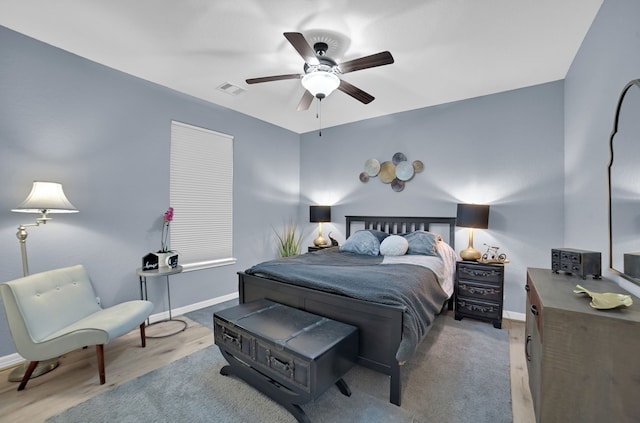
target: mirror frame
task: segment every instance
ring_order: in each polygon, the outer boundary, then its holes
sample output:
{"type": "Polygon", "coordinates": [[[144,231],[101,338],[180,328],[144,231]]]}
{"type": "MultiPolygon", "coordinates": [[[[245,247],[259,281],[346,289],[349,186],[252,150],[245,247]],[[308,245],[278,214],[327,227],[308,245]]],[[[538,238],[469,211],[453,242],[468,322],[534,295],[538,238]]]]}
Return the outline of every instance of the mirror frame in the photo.
{"type": "Polygon", "coordinates": [[[634,86],[638,87],[640,90],[640,79],[634,79],[627,83],[620,94],[617,105],[614,121],[613,128],[609,138],[610,160],[607,168],[608,184],[608,215],[609,245],[609,270],[618,275],[636,284],[640,285],[640,280],[624,273],[624,269],[621,270],[614,268],[613,261],[613,245],[612,222],[612,190],[611,171],[614,159],[614,148],[613,144],[615,136],[618,132],[619,116],[624,99],[628,91],[634,86]]]}

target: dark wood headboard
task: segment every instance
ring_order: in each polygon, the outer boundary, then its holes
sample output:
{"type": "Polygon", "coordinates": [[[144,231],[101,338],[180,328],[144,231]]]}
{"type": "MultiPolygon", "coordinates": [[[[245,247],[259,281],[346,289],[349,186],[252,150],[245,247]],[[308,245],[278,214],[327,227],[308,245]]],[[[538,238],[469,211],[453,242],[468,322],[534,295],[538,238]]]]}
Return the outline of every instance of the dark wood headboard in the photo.
{"type": "MultiPolygon", "coordinates": [[[[371,216],[346,216],[346,235],[347,239],[351,235],[352,224],[357,223],[364,223],[364,229],[374,229],[393,234],[403,233],[418,230],[422,230],[429,231],[432,224],[448,225],[448,239],[444,239],[451,247],[455,249],[455,227],[456,217],[403,217],[371,216]]],[[[444,237],[447,234],[440,234],[444,237]]]]}

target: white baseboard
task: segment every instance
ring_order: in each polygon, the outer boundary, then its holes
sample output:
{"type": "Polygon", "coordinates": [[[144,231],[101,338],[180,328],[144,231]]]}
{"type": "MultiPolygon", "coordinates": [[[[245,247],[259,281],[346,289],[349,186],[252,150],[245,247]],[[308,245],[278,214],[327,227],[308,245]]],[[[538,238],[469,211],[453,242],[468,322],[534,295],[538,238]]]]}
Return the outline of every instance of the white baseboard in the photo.
{"type": "Polygon", "coordinates": [[[526,314],[524,313],[515,312],[511,311],[505,311],[507,310],[503,311],[503,318],[512,320],[517,321],[525,322],[526,320],[526,314]]]}
{"type": "MultiPolygon", "coordinates": [[[[238,298],[238,293],[234,293],[192,304],[190,305],[178,308],[172,310],[172,316],[182,315],[193,311],[221,303],[237,298],[238,298]]],[[[17,353],[14,353],[6,356],[0,357],[0,370],[15,366],[25,361],[26,360],[17,353]]],[[[158,313],[150,316],[149,319],[150,323],[168,318],[169,316],[168,310],[167,312],[158,313]]]]}
{"type": "MultiPolygon", "coordinates": [[[[172,309],[172,316],[176,316],[183,315],[190,312],[221,303],[237,298],[239,297],[238,293],[234,293],[214,298],[182,307],[172,309]]],[[[165,311],[160,313],[154,314],[149,317],[149,323],[152,323],[169,318],[169,312],[165,311]]]]}
{"type": "Polygon", "coordinates": [[[16,353],[1,357],[0,358],[0,370],[15,366],[25,361],[25,359],[17,353],[16,353]]]}

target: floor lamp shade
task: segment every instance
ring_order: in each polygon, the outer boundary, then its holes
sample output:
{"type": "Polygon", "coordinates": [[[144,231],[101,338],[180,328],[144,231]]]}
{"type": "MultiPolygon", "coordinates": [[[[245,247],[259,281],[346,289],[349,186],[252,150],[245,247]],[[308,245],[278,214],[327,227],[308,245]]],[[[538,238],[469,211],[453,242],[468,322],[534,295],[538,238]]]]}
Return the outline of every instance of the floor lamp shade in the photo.
{"type": "Polygon", "coordinates": [[[19,206],[12,210],[13,212],[34,213],[75,213],[79,211],[70,202],[65,195],[61,184],[56,182],[52,182],[34,181],[31,191],[27,197],[19,206]]]}
{"type": "Polygon", "coordinates": [[[468,247],[460,252],[460,255],[463,260],[468,260],[473,261],[477,260],[481,257],[481,253],[473,247],[473,229],[488,229],[489,211],[489,205],[467,204],[458,204],[457,207],[456,226],[469,228],[469,242],[468,247]]]}
{"type": "Polygon", "coordinates": [[[26,241],[28,234],[26,230],[27,227],[36,226],[47,223],[51,218],[47,217],[47,213],[77,213],[78,211],[65,196],[61,183],[51,182],[35,181],[29,194],[25,200],[17,207],[11,210],[12,212],[31,213],[42,213],[41,217],[37,218],[35,223],[19,225],[16,235],[20,243],[24,276],[28,276],[28,263],[26,251],[26,241]]]}
{"type": "Polygon", "coordinates": [[[331,222],[331,206],[310,206],[310,222],[318,222],[319,228],[318,237],[314,241],[314,245],[319,246],[325,246],[328,244],[326,239],[322,235],[322,222],[331,222]]]}

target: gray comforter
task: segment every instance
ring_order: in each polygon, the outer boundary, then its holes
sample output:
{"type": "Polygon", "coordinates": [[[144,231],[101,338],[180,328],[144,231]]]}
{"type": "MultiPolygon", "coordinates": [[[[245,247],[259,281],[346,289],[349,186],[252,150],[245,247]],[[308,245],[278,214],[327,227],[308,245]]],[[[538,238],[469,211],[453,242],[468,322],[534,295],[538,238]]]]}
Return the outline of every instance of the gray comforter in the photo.
{"type": "Polygon", "coordinates": [[[411,264],[382,264],[383,256],[370,256],[344,252],[332,248],[311,253],[260,263],[247,270],[246,273],[265,277],[288,283],[377,303],[404,307],[402,340],[396,355],[398,361],[403,362],[409,359],[430,328],[432,323],[447,298],[433,271],[425,267],[411,264]]]}

